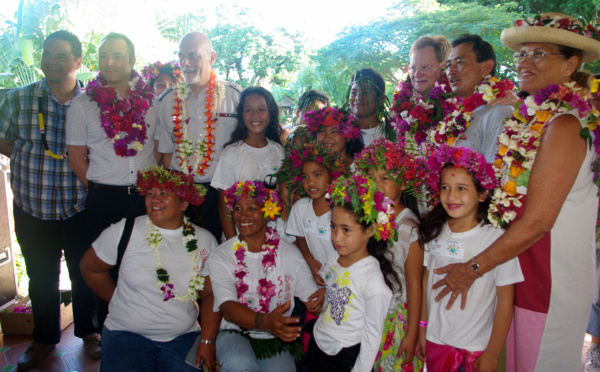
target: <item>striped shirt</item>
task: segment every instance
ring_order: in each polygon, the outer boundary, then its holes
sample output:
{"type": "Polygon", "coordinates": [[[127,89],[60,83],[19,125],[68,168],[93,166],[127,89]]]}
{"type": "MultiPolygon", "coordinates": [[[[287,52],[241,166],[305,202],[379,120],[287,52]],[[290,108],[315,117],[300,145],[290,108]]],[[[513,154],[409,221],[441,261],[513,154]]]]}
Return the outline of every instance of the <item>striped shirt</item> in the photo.
{"type": "MultiPolygon", "coordinates": [[[[62,104],[51,91],[45,79],[38,82],[10,91],[0,105],[0,138],[14,143],[10,162],[11,172],[11,184],[17,206],[30,215],[43,220],[64,220],[85,209],[86,196],[83,184],[79,181],[70,168],[67,159],[56,160],[45,153],[39,128],[38,109],[42,111],[48,146],[54,154],[64,154],[67,150],[65,140],[65,122],[67,110],[71,101],[62,104]],[[38,92],[41,96],[42,107],[38,108],[38,92]]],[[[76,97],[82,91],[79,81],[75,90],[76,97]]]]}

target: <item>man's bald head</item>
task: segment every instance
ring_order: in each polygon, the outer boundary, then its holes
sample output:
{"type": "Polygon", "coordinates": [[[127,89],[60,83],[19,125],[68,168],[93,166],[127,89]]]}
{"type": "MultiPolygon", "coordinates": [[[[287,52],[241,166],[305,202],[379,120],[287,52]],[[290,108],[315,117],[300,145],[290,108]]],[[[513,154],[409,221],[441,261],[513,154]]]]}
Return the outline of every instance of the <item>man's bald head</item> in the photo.
{"type": "Polygon", "coordinates": [[[193,88],[203,89],[208,83],[210,76],[211,67],[214,63],[216,59],[216,54],[213,49],[209,38],[204,34],[200,32],[192,32],[187,34],[180,40],[178,54],[184,77],[186,82],[193,88]]]}

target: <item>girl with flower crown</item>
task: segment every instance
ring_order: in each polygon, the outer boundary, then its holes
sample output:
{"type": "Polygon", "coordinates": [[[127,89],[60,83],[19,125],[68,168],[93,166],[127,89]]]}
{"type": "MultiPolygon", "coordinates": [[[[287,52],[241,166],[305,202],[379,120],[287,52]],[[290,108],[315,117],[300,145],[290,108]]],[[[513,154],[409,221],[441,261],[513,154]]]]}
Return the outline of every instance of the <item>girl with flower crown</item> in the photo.
{"type": "Polygon", "coordinates": [[[200,364],[202,359],[209,369],[215,366],[215,352],[214,341],[217,335],[221,314],[212,311],[213,303],[212,287],[205,261],[217,244],[212,234],[190,222],[183,214],[189,204],[198,205],[204,201],[205,189],[194,184],[193,177],[159,167],[151,167],[144,171],[138,171],[137,180],[140,194],[145,197],[147,215],[135,218],[125,252],[119,258],[120,244],[126,223],[125,219],[107,228],[87,251],[80,263],[82,274],[90,288],[109,304],[109,311],[102,334],[102,354],[101,369],[105,371],[138,371],[143,372],[160,370],[176,372],[198,370],[186,364],[185,357],[198,336],[202,340],[196,351],[196,363],[200,364]],[[118,265],[118,283],[114,282],[109,270],[118,265]],[[199,313],[197,299],[201,299],[201,330],[197,321],[199,313]]]}
{"type": "Polygon", "coordinates": [[[335,250],[321,268],[319,272],[324,281],[326,289],[325,302],[323,309],[312,330],[313,336],[308,346],[307,359],[308,371],[372,371],[375,358],[379,350],[384,322],[392,296],[391,288],[400,285],[400,281],[387,254],[389,243],[397,238],[393,202],[379,191],[374,181],[361,175],[356,175],[349,178],[341,177],[336,180],[329,189],[328,194],[332,206],[331,235],[335,250]]]}
{"type": "Polygon", "coordinates": [[[496,371],[500,355],[512,320],[514,305],[514,284],[523,280],[519,264],[515,258],[497,267],[491,273],[480,273],[477,266],[473,267],[479,278],[468,294],[470,300],[464,308],[449,308],[443,303],[435,300],[440,291],[434,285],[441,277],[434,269],[453,263],[469,262],[476,266],[474,258],[504,232],[490,225],[486,217],[489,200],[488,193],[498,185],[493,165],[487,163],[484,156],[467,148],[442,145],[427,160],[427,182],[433,195],[439,197],[439,203],[421,220],[421,231],[425,244],[425,269],[423,283],[425,287],[417,353],[426,361],[427,371],[434,372],[483,371],[496,371]]]}
{"type": "Polygon", "coordinates": [[[302,350],[298,338],[302,330],[298,318],[290,316],[294,307],[293,296],[298,297],[312,311],[319,312],[320,308],[315,306],[315,301],[308,300],[318,289],[305,262],[296,247],[278,235],[277,230],[267,226],[267,221],[276,219],[281,210],[277,192],[266,188],[262,182],[245,181],[236,183],[224,193],[226,204],[240,233],[218,247],[207,261],[215,295],[214,310],[224,313],[217,339],[217,358],[223,371],[295,371],[295,361],[301,357],[302,350]]]}
{"type": "Polygon", "coordinates": [[[353,159],[354,155],[362,150],[364,146],[362,140],[361,130],[357,122],[353,116],[344,110],[333,107],[325,107],[315,111],[310,111],[304,114],[304,118],[309,132],[316,140],[318,144],[328,149],[331,153],[339,156],[343,159],[347,159],[353,168],[353,159]]]}
{"type": "Polygon", "coordinates": [[[232,134],[231,139],[225,146],[210,185],[219,190],[219,216],[225,237],[229,239],[236,235],[235,225],[228,219],[228,211],[223,199],[226,190],[237,182],[249,180],[264,180],[266,176],[277,171],[285,154],[280,142],[279,109],[271,93],[262,87],[254,86],[245,89],[242,93],[238,107],[238,123],[232,134]]]}
{"type": "Polygon", "coordinates": [[[388,198],[394,202],[393,206],[399,239],[392,244],[386,256],[393,262],[395,271],[400,279],[399,285],[393,288],[394,295],[389,307],[384,325],[384,331],[379,352],[375,364],[375,371],[421,371],[422,363],[415,355],[421,310],[422,296],[422,283],[423,249],[419,233],[419,212],[415,195],[423,180],[425,173],[415,156],[405,152],[404,138],[399,136],[399,144],[383,139],[376,140],[355,157],[355,162],[359,171],[373,178],[378,188],[388,198]]]}

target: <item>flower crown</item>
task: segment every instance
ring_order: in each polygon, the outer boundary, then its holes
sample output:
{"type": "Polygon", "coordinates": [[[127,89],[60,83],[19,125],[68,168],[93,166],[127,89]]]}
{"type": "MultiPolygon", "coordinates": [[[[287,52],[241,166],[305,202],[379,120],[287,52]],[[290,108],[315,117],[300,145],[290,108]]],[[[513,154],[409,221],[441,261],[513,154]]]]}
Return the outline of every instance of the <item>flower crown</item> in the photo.
{"type": "Polygon", "coordinates": [[[570,18],[563,18],[559,16],[542,15],[538,14],[533,17],[529,17],[524,20],[519,20],[515,21],[515,26],[520,27],[535,26],[550,27],[570,31],[580,35],[600,41],[600,31],[596,28],[590,25],[583,26],[581,22],[576,19],[570,18]]]}
{"type": "Polygon", "coordinates": [[[303,164],[309,161],[314,161],[322,165],[327,169],[332,181],[343,175],[348,175],[350,172],[350,164],[348,159],[341,159],[338,155],[332,154],[329,150],[313,141],[295,145],[289,141],[286,147],[287,156],[283,161],[282,165],[277,173],[277,179],[280,175],[284,178],[289,180],[288,188],[290,192],[296,192],[299,196],[304,197],[306,193],[301,184],[302,178],[301,173],[303,164]]]}
{"type": "Polygon", "coordinates": [[[425,169],[423,168],[421,159],[405,151],[405,144],[404,137],[398,137],[398,144],[394,143],[384,138],[377,139],[359,153],[354,156],[355,164],[358,170],[366,174],[368,170],[384,170],[389,177],[393,179],[396,185],[404,184],[406,189],[409,193],[414,194],[417,188],[423,181],[425,177],[425,169]]]}
{"type": "Polygon", "coordinates": [[[440,191],[440,178],[444,168],[449,165],[454,165],[454,167],[464,168],[470,173],[474,174],[476,178],[484,189],[491,190],[499,186],[499,182],[495,173],[497,169],[486,161],[485,156],[465,147],[451,147],[446,144],[442,144],[441,146],[434,150],[427,160],[426,167],[428,171],[427,182],[434,195],[438,195],[440,191]]]}
{"type": "Polygon", "coordinates": [[[194,178],[190,175],[186,175],[180,172],[173,170],[169,170],[162,167],[151,166],[145,171],[138,171],[137,176],[137,185],[140,195],[145,196],[151,188],[155,188],[162,189],[181,198],[182,201],[186,201],[195,206],[199,206],[203,201],[207,191],[205,187],[194,183],[194,178]]]}
{"type": "Polygon", "coordinates": [[[334,107],[326,107],[318,110],[306,112],[304,118],[309,132],[314,135],[316,134],[321,126],[330,127],[334,127],[338,129],[344,138],[349,139],[358,139],[361,133],[360,128],[352,115],[343,109],[339,109],[334,107]]]}
{"type": "Polygon", "coordinates": [[[172,62],[162,63],[159,61],[144,67],[141,74],[145,80],[149,82],[152,81],[158,77],[160,73],[165,73],[177,81],[180,81],[183,77],[180,67],[179,63],[171,61],[172,62]]]}
{"type": "Polygon", "coordinates": [[[377,240],[388,240],[390,243],[397,240],[397,225],[395,221],[394,202],[385,196],[382,192],[377,190],[377,186],[372,178],[368,178],[362,175],[355,175],[348,178],[342,176],[335,181],[330,187],[326,197],[330,199],[331,206],[344,206],[348,204],[356,214],[360,217],[359,221],[369,225],[373,223],[379,223],[374,236],[377,240]]]}
{"type": "Polygon", "coordinates": [[[229,217],[233,211],[234,204],[244,197],[256,199],[262,207],[261,211],[264,213],[263,219],[275,220],[280,214],[281,209],[279,197],[277,191],[272,189],[268,189],[263,182],[255,181],[240,181],[231,186],[230,188],[225,191],[225,200],[229,217]]]}

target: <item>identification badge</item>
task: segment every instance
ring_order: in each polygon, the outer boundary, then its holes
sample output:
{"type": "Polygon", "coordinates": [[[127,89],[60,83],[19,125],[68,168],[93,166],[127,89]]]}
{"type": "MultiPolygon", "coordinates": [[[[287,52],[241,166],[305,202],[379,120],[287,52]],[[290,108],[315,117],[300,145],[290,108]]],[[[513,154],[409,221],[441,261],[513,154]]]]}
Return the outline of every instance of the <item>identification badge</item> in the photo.
{"type": "Polygon", "coordinates": [[[319,237],[320,238],[329,240],[331,238],[330,231],[330,226],[326,226],[318,223],[307,218],[304,231],[308,234],[319,237]]]}
{"type": "Polygon", "coordinates": [[[267,175],[274,174],[279,170],[281,163],[279,162],[277,163],[260,163],[259,166],[260,175],[260,179],[264,179],[267,175]]]}
{"type": "Polygon", "coordinates": [[[321,267],[319,271],[319,274],[324,281],[326,286],[330,287],[335,283],[336,275],[335,273],[329,265],[328,263],[324,263],[321,267]]]}
{"type": "Polygon", "coordinates": [[[464,243],[460,242],[441,240],[435,239],[430,246],[430,253],[433,254],[452,258],[457,259],[463,259],[465,251],[464,243]]]}

